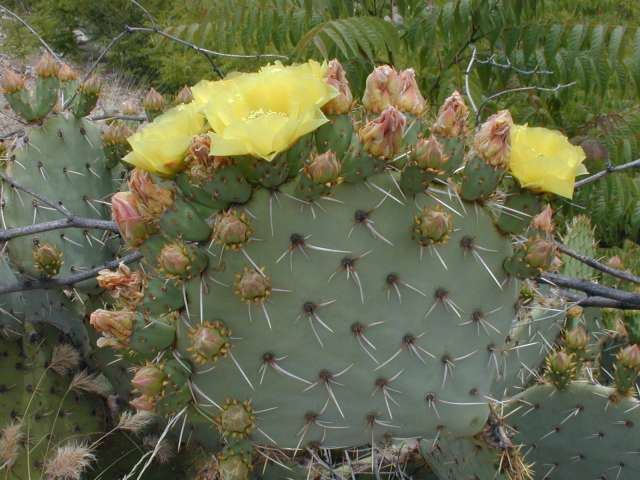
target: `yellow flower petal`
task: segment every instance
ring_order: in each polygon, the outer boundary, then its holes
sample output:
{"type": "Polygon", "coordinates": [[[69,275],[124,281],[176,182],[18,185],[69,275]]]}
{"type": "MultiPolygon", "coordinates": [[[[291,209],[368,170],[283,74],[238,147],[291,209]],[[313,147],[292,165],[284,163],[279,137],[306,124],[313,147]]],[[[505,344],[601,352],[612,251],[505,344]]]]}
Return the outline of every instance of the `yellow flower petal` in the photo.
{"type": "Polygon", "coordinates": [[[155,120],[127,139],[132,148],[132,152],[125,156],[123,160],[148,171],[165,175],[171,175],[179,170],[183,162],[185,153],[190,145],[193,136],[201,132],[204,126],[204,117],[199,111],[197,104],[192,102],[186,105],[179,105],[158,116],[155,120]]]}
{"type": "Polygon", "coordinates": [[[560,132],[538,127],[529,127],[525,125],[514,125],[511,130],[511,153],[509,161],[509,167],[513,175],[520,182],[523,187],[538,191],[552,192],[567,198],[572,198],[576,176],[587,172],[582,162],[587,158],[581,147],[573,145],[560,132]]]}
{"type": "Polygon", "coordinates": [[[337,91],[325,82],[327,65],[312,61],[300,65],[284,66],[280,62],[262,67],[258,73],[236,74],[217,82],[201,82],[192,88],[194,100],[204,113],[214,133],[210,134],[212,140],[211,155],[254,155],[269,161],[278,153],[291,147],[301,136],[314,130],[327,121],[320,108],[337,95],[337,91]]]}

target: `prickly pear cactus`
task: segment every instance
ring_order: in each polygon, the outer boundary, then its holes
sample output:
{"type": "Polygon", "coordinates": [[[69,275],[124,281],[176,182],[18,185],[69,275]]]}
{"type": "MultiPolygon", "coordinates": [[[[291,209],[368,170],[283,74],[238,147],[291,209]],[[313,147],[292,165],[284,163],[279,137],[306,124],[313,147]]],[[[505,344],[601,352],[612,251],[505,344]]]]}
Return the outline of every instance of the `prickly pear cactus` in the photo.
{"type": "MultiPolygon", "coordinates": [[[[141,410],[152,410],[169,419],[169,427],[187,416],[198,437],[227,445],[212,466],[225,480],[250,478],[256,455],[266,456],[274,447],[289,452],[279,462],[291,466],[302,454],[307,477],[335,463],[319,457],[368,445],[371,458],[405,438],[462,438],[464,443],[487,430],[491,400],[528,383],[542,362],[561,328],[565,307],[521,292],[521,281],[556,267],[551,212],[536,196],[506,177],[510,151],[509,131],[513,124],[508,111],[493,115],[472,140],[467,123],[468,111],[457,91],[445,102],[429,132],[407,130],[423,123],[424,102],[408,73],[400,89],[391,67],[379,68],[368,78],[364,112],[353,113],[353,100],[338,62],[332,63],[326,81],[335,88],[325,111],[328,121],[316,130],[291,137],[288,150],[269,149],[290,131],[271,127],[254,130],[242,122],[267,121],[255,95],[242,98],[253,109],[235,119],[214,112],[229,99],[223,95],[214,103],[205,92],[222,92],[219,84],[202,83],[192,88],[194,101],[167,111],[130,140],[134,150],[124,160],[140,167],[131,172],[127,190],[112,196],[113,215],[127,244],[143,253],[142,268],[103,272],[97,280],[112,298],[91,314],[90,322],[100,334],[98,344],[137,364],[131,375],[132,405],[141,410]],[[206,133],[202,111],[215,131],[206,133]],[[223,126],[237,121],[230,134],[223,126]]],[[[285,66],[272,66],[255,75],[287,75],[285,66]]],[[[233,89],[252,88],[250,74],[233,89]]],[[[324,90],[308,76],[305,90],[324,90]]],[[[370,471],[380,474],[379,462],[372,458],[370,471]]],[[[270,121],[280,122],[292,112],[284,111],[270,121]]],[[[346,468],[345,474],[365,473],[346,468]]]]}
{"type": "Polygon", "coordinates": [[[55,461],[61,447],[88,446],[96,432],[104,431],[106,410],[96,393],[107,395],[109,388],[95,377],[71,377],[70,372],[77,371],[80,360],[79,354],[54,328],[43,326],[36,328],[27,323],[21,337],[3,338],[0,344],[3,360],[0,366],[3,384],[0,393],[0,437],[3,447],[2,451],[3,473],[8,479],[33,478],[64,478],[52,476],[54,472],[63,472],[62,466],[55,461]]]}

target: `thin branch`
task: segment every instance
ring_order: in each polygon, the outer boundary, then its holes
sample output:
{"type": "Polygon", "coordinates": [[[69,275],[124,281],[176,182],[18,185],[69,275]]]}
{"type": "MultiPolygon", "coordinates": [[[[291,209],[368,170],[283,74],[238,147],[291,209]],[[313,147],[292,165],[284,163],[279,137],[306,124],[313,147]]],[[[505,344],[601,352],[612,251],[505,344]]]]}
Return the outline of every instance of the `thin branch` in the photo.
{"type": "Polygon", "coordinates": [[[9,240],[13,238],[49,231],[68,228],[78,228],[106,230],[118,233],[119,231],[116,223],[111,221],[98,219],[70,216],[65,218],[21,227],[17,227],[0,230],[0,242],[9,240]]]}
{"type": "Polygon", "coordinates": [[[577,83],[576,81],[564,84],[558,84],[554,87],[526,86],[507,89],[493,94],[486,98],[480,105],[476,114],[476,123],[478,123],[480,119],[481,113],[488,103],[497,98],[507,94],[530,91],[551,92],[557,92],[565,88],[571,87],[577,83]]]}
{"type": "Polygon", "coordinates": [[[127,264],[132,263],[142,258],[142,253],[136,251],[126,255],[122,258],[109,261],[98,267],[85,271],[60,278],[24,280],[10,285],[0,286],[0,295],[10,293],[22,291],[55,289],[68,287],[78,283],[95,277],[102,269],[113,269],[118,267],[122,263],[127,264]]]}
{"type": "Polygon", "coordinates": [[[528,69],[530,70],[520,68],[513,65],[508,57],[506,59],[507,63],[503,64],[496,61],[496,54],[492,54],[491,56],[486,59],[476,59],[476,63],[481,64],[488,65],[499,68],[507,70],[512,70],[517,73],[523,75],[533,75],[537,74],[550,75],[554,73],[553,71],[549,70],[541,69],[539,65],[537,65],[532,69],[528,69]]]}
{"type": "Polygon", "coordinates": [[[157,21],[146,8],[137,1],[135,0],[130,0],[132,4],[133,4],[141,10],[144,14],[151,22],[154,26],[155,27],[159,26],[157,21]]]}
{"type": "Polygon", "coordinates": [[[17,129],[1,135],[0,136],[0,140],[3,140],[13,136],[20,136],[24,135],[25,131],[24,129],[17,129]]]}
{"type": "Polygon", "coordinates": [[[601,263],[596,260],[581,254],[558,242],[556,242],[557,249],[565,254],[594,269],[623,280],[629,281],[635,283],[640,284],[640,277],[636,276],[631,273],[613,268],[601,263]]]}
{"type": "Polygon", "coordinates": [[[4,6],[0,4],[0,9],[14,18],[18,21],[34,35],[44,47],[58,62],[62,63],[62,60],[60,58],[47,43],[37,32],[34,28],[18,15],[4,6]]]}
{"type": "Polygon", "coordinates": [[[97,67],[108,51],[112,48],[125,36],[129,33],[128,28],[126,28],[112,39],[102,51],[78,84],[78,85],[69,99],[65,101],[63,108],[64,109],[68,108],[71,104],[77,95],[81,87],[88,79],[97,67]]]}
{"type": "Polygon", "coordinates": [[[627,310],[636,310],[639,308],[637,304],[623,302],[618,300],[614,300],[609,298],[594,296],[588,296],[576,294],[565,290],[560,290],[560,295],[561,295],[571,302],[575,302],[579,306],[586,307],[609,308],[627,310]]]}
{"type": "Polygon", "coordinates": [[[469,83],[469,79],[472,68],[474,63],[476,59],[477,50],[475,46],[472,49],[472,54],[470,60],[464,73],[465,89],[469,102],[474,112],[478,114],[478,110],[471,94],[469,83]]]}
{"type": "Polygon", "coordinates": [[[609,287],[603,286],[593,282],[585,280],[572,278],[557,274],[551,273],[545,273],[538,278],[542,281],[561,288],[567,288],[584,292],[591,297],[602,297],[618,301],[631,306],[632,305],[640,310],[640,294],[625,291],[609,287]]]}
{"type": "Polygon", "coordinates": [[[37,199],[37,200],[59,212],[66,217],[70,218],[74,216],[65,208],[60,204],[55,204],[36,192],[15,182],[15,181],[3,173],[0,173],[0,178],[6,182],[11,186],[16,189],[21,190],[37,199]]]}
{"type": "Polygon", "coordinates": [[[612,173],[634,168],[640,168],[640,158],[635,160],[621,165],[616,166],[608,165],[606,169],[596,173],[579,181],[576,182],[574,188],[579,188],[583,186],[591,183],[595,181],[612,173]]]}
{"type": "Polygon", "coordinates": [[[113,112],[109,113],[105,113],[101,115],[92,116],[87,118],[92,121],[109,120],[113,119],[118,120],[135,121],[142,122],[147,120],[147,116],[138,116],[122,115],[117,112],[113,112]]]}

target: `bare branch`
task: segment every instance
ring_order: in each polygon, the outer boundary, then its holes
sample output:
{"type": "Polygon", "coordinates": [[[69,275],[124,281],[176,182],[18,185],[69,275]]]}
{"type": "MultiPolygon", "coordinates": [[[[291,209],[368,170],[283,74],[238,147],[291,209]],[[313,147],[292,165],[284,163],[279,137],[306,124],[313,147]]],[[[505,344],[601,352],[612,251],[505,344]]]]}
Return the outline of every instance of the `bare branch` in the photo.
{"type": "Polygon", "coordinates": [[[23,19],[15,13],[4,6],[0,5],[1,10],[14,18],[18,21],[34,35],[44,47],[58,62],[62,63],[62,61],[59,57],[41,36],[37,32],[34,28],[23,19]]]}
{"type": "Polygon", "coordinates": [[[583,186],[591,183],[612,173],[634,168],[640,168],[640,158],[635,160],[621,165],[616,166],[608,165],[606,169],[596,173],[579,181],[576,182],[574,188],[579,188],[583,186]]]}
{"type": "Polygon", "coordinates": [[[587,265],[596,270],[598,270],[607,274],[618,278],[624,280],[640,284],[640,277],[636,276],[631,273],[613,268],[601,263],[596,260],[581,254],[558,242],[556,242],[557,248],[563,253],[587,265]]]}
{"type": "Polygon", "coordinates": [[[11,186],[16,189],[21,190],[37,199],[37,200],[59,212],[66,217],[69,218],[73,216],[63,205],[59,204],[55,204],[36,192],[15,182],[15,181],[3,173],[0,173],[0,178],[6,182],[11,186]]]}
{"type": "Polygon", "coordinates": [[[578,305],[585,307],[610,308],[614,309],[631,310],[639,309],[638,305],[624,302],[603,297],[579,295],[565,290],[560,290],[560,295],[561,295],[571,302],[574,302],[578,305]]]}
{"type": "Polygon", "coordinates": [[[130,0],[132,4],[133,4],[140,9],[151,22],[154,26],[155,27],[159,26],[157,21],[145,7],[137,1],[135,0],[130,0]]]}
{"type": "Polygon", "coordinates": [[[517,67],[511,63],[510,59],[507,56],[506,62],[508,63],[503,64],[496,61],[496,55],[494,54],[486,59],[476,59],[476,63],[481,64],[489,65],[495,67],[507,70],[512,70],[517,73],[523,75],[533,75],[537,74],[548,75],[553,74],[553,71],[542,69],[537,65],[532,69],[524,69],[517,67]]]}
{"type": "Polygon", "coordinates": [[[590,297],[602,297],[617,301],[630,306],[640,309],[640,294],[625,291],[609,287],[603,286],[593,282],[585,280],[572,278],[557,274],[551,273],[545,273],[538,278],[549,284],[562,288],[567,288],[584,292],[590,297]]]}
{"type": "Polygon", "coordinates": [[[119,120],[134,121],[143,122],[147,120],[147,116],[137,116],[123,115],[117,112],[113,112],[109,113],[105,113],[101,115],[92,116],[87,118],[92,121],[109,120],[119,120]]]}
{"type": "Polygon", "coordinates": [[[0,230],[0,241],[7,241],[13,238],[49,231],[68,228],[75,228],[96,229],[112,231],[117,233],[119,231],[116,223],[111,221],[98,219],[71,216],[60,219],[21,227],[17,227],[0,230]]]}
{"type": "Polygon", "coordinates": [[[476,124],[479,123],[482,110],[485,108],[488,103],[504,95],[514,93],[531,91],[550,92],[557,92],[565,88],[571,87],[577,83],[576,81],[564,84],[558,84],[554,87],[526,86],[507,89],[493,94],[486,98],[480,105],[476,114],[476,124]]]}
{"type": "Polygon", "coordinates": [[[477,50],[475,46],[472,49],[472,54],[470,60],[464,73],[465,89],[466,94],[469,100],[470,105],[475,113],[478,113],[478,110],[471,94],[469,83],[469,79],[472,68],[474,63],[476,59],[477,50]]]}
{"type": "Polygon", "coordinates": [[[0,286],[0,294],[5,294],[22,291],[56,289],[68,287],[86,280],[93,279],[102,269],[113,269],[118,267],[122,263],[127,264],[132,263],[141,259],[143,255],[140,252],[136,251],[126,255],[119,259],[112,260],[98,267],[75,274],[60,278],[24,280],[10,285],[0,286]]]}

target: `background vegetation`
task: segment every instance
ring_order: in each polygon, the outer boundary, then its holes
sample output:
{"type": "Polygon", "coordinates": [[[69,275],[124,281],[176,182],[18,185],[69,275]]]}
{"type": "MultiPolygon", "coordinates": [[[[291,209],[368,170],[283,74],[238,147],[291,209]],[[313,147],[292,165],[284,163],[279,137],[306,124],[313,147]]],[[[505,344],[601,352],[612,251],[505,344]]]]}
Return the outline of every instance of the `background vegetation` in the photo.
{"type": "MultiPolygon", "coordinates": [[[[617,0],[394,0],[156,0],[99,2],[91,0],[12,0],[5,5],[27,19],[58,52],[81,63],[94,59],[102,48],[127,25],[154,27],[208,49],[229,54],[253,55],[249,58],[211,57],[220,71],[250,70],[271,60],[260,55],[279,54],[289,60],[338,57],[346,65],[356,93],[362,90],[366,76],[374,64],[391,63],[400,68],[415,67],[423,91],[435,107],[452,91],[464,86],[464,73],[475,47],[478,56],[470,77],[470,89],[478,106],[486,102],[481,118],[508,104],[518,123],[540,124],[562,130],[585,148],[589,157],[587,165],[591,171],[601,170],[609,162],[615,165],[628,162],[640,155],[640,2],[617,0]],[[550,88],[571,84],[556,91],[535,90],[510,94],[488,101],[490,94],[523,86],[550,88]],[[91,40],[79,46],[74,37],[74,29],[81,29],[91,40]]],[[[107,56],[104,68],[117,70],[168,93],[206,77],[217,78],[208,60],[196,52],[156,35],[136,33],[126,36],[107,56]]],[[[635,173],[615,174],[580,190],[573,202],[562,202],[557,205],[567,217],[586,212],[591,215],[602,246],[620,245],[625,237],[637,241],[640,231],[640,183],[635,173]]],[[[5,49],[25,56],[39,47],[34,38],[15,21],[3,21],[0,27],[6,35],[5,49]]]]}

